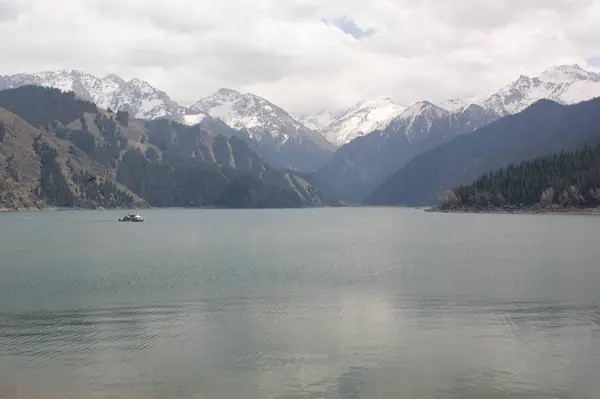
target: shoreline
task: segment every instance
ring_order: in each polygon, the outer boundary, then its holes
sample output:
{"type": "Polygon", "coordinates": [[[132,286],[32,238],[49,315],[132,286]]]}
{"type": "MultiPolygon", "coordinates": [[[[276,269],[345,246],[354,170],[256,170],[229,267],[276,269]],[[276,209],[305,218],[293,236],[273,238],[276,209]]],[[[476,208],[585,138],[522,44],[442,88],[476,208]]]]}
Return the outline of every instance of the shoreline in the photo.
{"type": "Polygon", "coordinates": [[[335,206],[331,205],[313,206],[291,207],[271,207],[273,208],[256,207],[252,208],[248,207],[225,207],[211,205],[213,206],[181,207],[174,206],[160,207],[155,207],[147,206],[143,207],[125,208],[120,207],[112,208],[98,207],[94,208],[72,207],[41,207],[43,208],[34,207],[12,208],[0,207],[0,213],[19,212],[38,212],[61,211],[84,211],[107,210],[112,210],[135,211],[147,209],[165,209],[214,210],[230,209],[233,210],[250,210],[279,209],[309,209],[332,208],[344,208],[349,206],[335,206]]]}
{"type": "Polygon", "coordinates": [[[448,208],[432,207],[425,209],[425,212],[442,213],[457,213],[480,214],[484,213],[491,214],[523,214],[532,215],[536,214],[543,215],[600,215],[600,208],[559,208],[537,207],[518,207],[505,208],[483,208],[461,207],[452,207],[448,208]]]}

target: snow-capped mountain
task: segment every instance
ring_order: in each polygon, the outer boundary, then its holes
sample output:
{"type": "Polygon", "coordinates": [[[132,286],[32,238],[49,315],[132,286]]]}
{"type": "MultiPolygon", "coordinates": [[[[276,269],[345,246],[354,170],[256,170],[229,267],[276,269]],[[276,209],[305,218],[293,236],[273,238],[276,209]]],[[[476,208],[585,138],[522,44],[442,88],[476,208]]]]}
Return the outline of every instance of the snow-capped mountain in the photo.
{"type": "MultiPolygon", "coordinates": [[[[204,113],[220,120],[232,128],[246,133],[249,139],[259,143],[259,152],[268,159],[282,167],[307,171],[313,171],[324,162],[335,148],[318,132],[310,129],[300,123],[284,110],[263,98],[250,93],[241,93],[231,89],[223,88],[212,95],[201,99],[189,108],[188,114],[195,113],[204,113]]],[[[186,120],[194,119],[192,115],[185,115],[186,120]]]]}
{"type": "Polygon", "coordinates": [[[113,74],[100,78],[78,70],[62,70],[58,71],[48,71],[31,74],[17,74],[0,78],[0,89],[13,88],[25,85],[37,85],[57,88],[66,91],[72,91],[82,98],[93,102],[101,108],[107,108],[128,110],[133,117],[141,119],[154,119],[164,117],[176,119],[184,114],[185,108],[170,99],[167,94],[153,87],[145,81],[136,78],[126,81],[118,76],[113,74]]]}
{"type": "Polygon", "coordinates": [[[437,106],[448,111],[448,112],[453,113],[459,112],[463,110],[467,105],[467,103],[461,99],[448,99],[437,104],[437,106]]]}
{"type": "Polygon", "coordinates": [[[313,141],[321,147],[330,149],[332,147],[323,136],[300,123],[287,112],[281,108],[261,97],[250,93],[241,93],[231,89],[223,88],[212,95],[201,99],[189,108],[191,112],[203,112],[224,122],[232,128],[240,130],[245,129],[251,138],[257,141],[267,140],[273,140],[279,145],[283,145],[291,138],[305,138],[313,141]]]}
{"type": "Polygon", "coordinates": [[[314,114],[307,113],[294,116],[297,121],[308,128],[322,133],[326,132],[328,126],[345,114],[345,110],[341,110],[333,111],[327,109],[323,109],[318,112],[314,114]]]}
{"type": "Polygon", "coordinates": [[[385,128],[391,120],[406,110],[406,106],[388,97],[379,99],[362,101],[342,113],[341,113],[322,130],[330,142],[339,145],[345,144],[356,138],[376,130],[385,128]]]}
{"type": "Polygon", "coordinates": [[[351,203],[358,202],[372,191],[387,177],[421,153],[444,143],[459,135],[471,132],[496,120],[500,116],[475,104],[463,108],[450,106],[451,111],[427,101],[421,101],[412,105],[390,121],[384,129],[374,131],[344,145],[335,153],[331,161],[317,173],[318,180],[326,183],[336,191],[344,201],[351,203]]]}
{"type": "Polygon", "coordinates": [[[540,99],[549,99],[564,104],[572,104],[600,96],[600,74],[584,70],[577,65],[561,65],[549,68],[536,77],[521,75],[518,79],[494,93],[475,98],[470,101],[503,116],[518,113],[540,99]]]}
{"type": "Polygon", "coordinates": [[[437,106],[430,102],[426,101],[422,101],[414,104],[409,107],[398,116],[389,122],[386,130],[386,134],[392,131],[400,132],[406,136],[410,142],[426,139],[430,134],[435,123],[441,120],[445,121],[450,119],[451,113],[447,110],[437,106]]]}
{"type": "Polygon", "coordinates": [[[549,99],[566,105],[587,100],[600,96],[600,74],[584,70],[576,65],[563,65],[549,68],[536,77],[523,76],[498,91],[467,100],[451,99],[436,104],[426,101],[421,101],[411,105],[393,119],[380,131],[375,130],[358,140],[353,140],[342,146],[334,155],[331,161],[317,173],[318,178],[332,187],[348,202],[358,201],[372,190],[387,176],[395,172],[419,154],[436,147],[459,135],[472,132],[504,116],[520,112],[540,99],[549,99]]]}

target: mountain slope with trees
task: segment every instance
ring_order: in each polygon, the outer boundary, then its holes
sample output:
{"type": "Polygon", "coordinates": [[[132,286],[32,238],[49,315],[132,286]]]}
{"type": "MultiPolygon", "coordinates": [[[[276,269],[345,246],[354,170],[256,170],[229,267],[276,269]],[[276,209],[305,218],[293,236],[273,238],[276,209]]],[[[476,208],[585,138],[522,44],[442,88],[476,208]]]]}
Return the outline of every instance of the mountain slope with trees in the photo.
{"type": "Polygon", "coordinates": [[[167,120],[140,121],[129,117],[128,112],[104,110],[69,93],[54,89],[30,86],[0,91],[0,107],[4,107],[0,121],[2,136],[0,143],[0,166],[5,167],[0,177],[0,207],[11,208],[60,206],[58,207],[89,207],[186,206],[293,207],[339,205],[339,201],[324,196],[306,180],[294,174],[273,169],[241,139],[234,136],[228,137],[208,131],[200,125],[186,126],[167,120]]]}
{"type": "Polygon", "coordinates": [[[562,105],[549,100],[540,100],[518,114],[508,116],[466,135],[457,138],[439,147],[419,155],[388,179],[362,203],[372,205],[400,205],[419,206],[436,204],[444,192],[456,186],[469,184],[486,172],[526,160],[530,160],[564,150],[572,150],[580,146],[597,133],[600,125],[600,99],[595,99],[572,105],[562,105]]]}
{"type": "Polygon", "coordinates": [[[102,166],[92,160],[84,152],[65,140],[46,134],[12,113],[0,108],[0,208],[12,209],[58,207],[145,207],[148,203],[116,181],[96,178],[103,172],[102,166]]]}
{"type": "Polygon", "coordinates": [[[600,206],[600,145],[597,138],[595,144],[587,145],[570,152],[564,151],[548,156],[524,162],[487,173],[471,184],[457,187],[446,193],[438,209],[443,210],[467,210],[512,209],[516,207],[538,207],[545,209],[554,207],[563,208],[594,208],[600,206]]]}

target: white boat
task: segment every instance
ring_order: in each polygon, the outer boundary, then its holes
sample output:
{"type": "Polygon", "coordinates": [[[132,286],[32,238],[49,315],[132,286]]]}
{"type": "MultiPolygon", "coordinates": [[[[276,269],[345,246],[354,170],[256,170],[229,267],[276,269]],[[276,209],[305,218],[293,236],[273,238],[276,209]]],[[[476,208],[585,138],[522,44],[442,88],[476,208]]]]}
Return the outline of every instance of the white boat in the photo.
{"type": "Polygon", "coordinates": [[[138,214],[130,214],[119,218],[119,221],[123,221],[123,222],[127,221],[134,222],[143,222],[144,220],[145,219],[138,214]]]}

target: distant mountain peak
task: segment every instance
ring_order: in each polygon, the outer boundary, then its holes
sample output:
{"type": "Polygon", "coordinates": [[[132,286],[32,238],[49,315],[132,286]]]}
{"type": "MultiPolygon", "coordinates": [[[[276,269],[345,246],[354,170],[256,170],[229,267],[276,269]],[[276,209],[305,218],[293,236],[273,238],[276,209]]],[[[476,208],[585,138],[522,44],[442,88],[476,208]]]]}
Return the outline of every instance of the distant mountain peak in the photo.
{"type": "Polygon", "coordinates": [[[345,114],[347,110],[342,110],[332,111],[328,109],[321,109],[315,113],[309,113],[301,114],[294,116],[301,124],[313,130],[326,134],[329,126],[335,121],[345,114]]]}
{"type": "Polygon", "coordinates": [[[264,139],[266,135],[278,142],[283,143],[300,128],[300,124],[285,111],[262,97],[249,93],[241,93],[235,90],[227,88],[221,88],[211,95],[203,98],[192,105],[191,109],[204,112],[211,116],[220,119],[228,125],[235,129],[247,129],[253,139],[264,139]]]}
{"type": "Polygon", "coordinates": [[[452,113],[454,113],[462,111],[467,105],[467,104],[464,100],[456,98],[451,98],[453,99],[448,99],[443,101],[438,104],[438,107],[442,108],[452,113]]]}
{"type": "Polygon", "coordinates": [[[422,100],[424,101],[419,101],[409,106],[399,117],[403,118],[421,114],[427,110],[434,110],[447,111],[440,107],[427,100],[422,100]]]}
{"type": "Polygon", "coordinates": [[[500,115],[508,115],[518,113],[540,99],[549,99],[562,104],[571,104],[587,100],[594,97],[600,96],[600,74],[584,70],[578,65],[558,65],[546,69],[537,77],[522,75],[516,80],[497,91],[473,101],[477,104],[500,115]]]}
{"type": "Polygon", "coordinates": [[[362,136],[376,130],[384,129],[392,120],[406,109],[406,106],[395,100],[389,97],[374,98],[376,99],[364,100],[359,102],[345,111],[336,114],[332,119],[328,126],[324,126],[322,130],[330,142],[338,145],[342,145],[347,143],[358,137],[362,136]]]}
{"type": "Polygon", "coordinates": [[[68,70],[64,69],[56,71],[45,71],[32,74],[20,74],[4,77],[4,85],[8,88],[14,88],[25,85],[35,85],[58,88],[64,91],[74,91],[79,97],[93,102],[100,107],[105,109],[110,108],[115,110],[122,109],[128,109],[132,117],[139,119],[153,119],[165,117],[176,119],[183,115],[185,109],[169,98],[167,94],[153,87],[146,81],[136,78],[126,81],[113,73],[101,78],[97,77],[83,71],[75,69],[68,70]]]}
{"type": "Polygon", "coordinates": [[[227,88],[221,88],[214,93],[217,95],[240,95],[243,94],[233,89],[227,88]]]}
{"type": "Polygon", "coordinates": [[[585,74],[590,73],[589,72],[580,67],[578,64],[564,64],[562,65],[558,65],[552,66],[546,69],[543,73],[549,72],[550,73],[556,72],[571,73],[583,73],[585,74]]]}
{"type": "MultiPolygon", "coordinates": [[[[287,168],[307,170],[313,170],[322,164],[324,159],[327,159],[334,148],[321,134],[306,127],[296,120],[286,111],[262,97],[251,93],[241,93],[231,89],[222,88],[211,95],[200,99],[189,108],[193,111],[203,112],[214,118],[218,119],[233,129],[242,132],[250,139],[260,144],[263,156],[265,153],[275,163],[287,168]]],[[[194,120],[187,116],[186,120],[194,120]]]]}
{"type": "Polygon", "coordinates": [[[113,81],[121,85],[123,85],[127,82],[124,79],[117,75],[112,73],[104,76],[103,80],[113,81]]]}
{"type": "Polygon", "coordinates": [[[540,74],[539,79],[545,82],[550,82],[558,84],[571,83],[578,81],[600,81],[600,74],[584,70],[577,63],[572,65],[561,65],[550,67],[540,74]]]}

